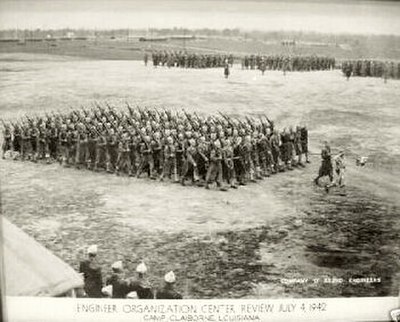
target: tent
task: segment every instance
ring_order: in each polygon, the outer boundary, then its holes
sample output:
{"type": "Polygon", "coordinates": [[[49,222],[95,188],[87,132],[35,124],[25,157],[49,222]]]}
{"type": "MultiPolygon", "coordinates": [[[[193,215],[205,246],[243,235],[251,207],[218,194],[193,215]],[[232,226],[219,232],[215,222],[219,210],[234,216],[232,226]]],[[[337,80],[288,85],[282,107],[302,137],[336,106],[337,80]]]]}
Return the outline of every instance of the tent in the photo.
{"type": "Polygon", "coordinates": [[[2,228],[2,243],[4,282],[5,286],[2,291],[7,295],[12,296],[63,296],[70,295],[74,296],[75,290],[83,287],[83,278],[71,267],[17,227],[2,216],[1,220],[2,228]]]}

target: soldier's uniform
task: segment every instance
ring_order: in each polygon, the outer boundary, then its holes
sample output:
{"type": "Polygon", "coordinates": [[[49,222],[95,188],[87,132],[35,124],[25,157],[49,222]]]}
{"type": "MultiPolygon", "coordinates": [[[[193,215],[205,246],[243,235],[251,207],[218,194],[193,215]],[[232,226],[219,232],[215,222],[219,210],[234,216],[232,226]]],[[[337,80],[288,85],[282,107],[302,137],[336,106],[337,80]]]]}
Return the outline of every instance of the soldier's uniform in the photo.
{"type": "Polygon", "coordinates": [[[13,152],[15,152],[14,159],[17,158],[18,154],[21,154],[21,130],[19,126],[17,124],[14,128],[13,135],[13,142],[12,140],[13,146],[13,152]]]}
{"type": "Polygon", "coordinates": [[[270,138],[271,150],[273,158],[273,172],[276,173],[279,171],[283,170],[283,168],[281,166],[281,157],[280,140],[278,134],[275,132],[273,132],[270,138]]]}
{"type": "Polygon", "coordinates": [[[109,277],[108,277],[106,281],[106,285],[111,285],[112,287],[112,298],[117,298],[121,299],[126,298],[127,294],[131,291],[128,281],[122,277],[123,276],[119,273],[111,273],[113,274],[109,277]]]}
{"type": "Polygon", "coordinates": [[[77,147],[75,164],[76,168],[87,167],[87,163],[88,155],[87,157],[88,151],[88,138],[87,133],[86,133],[82,130],[77,132],[78,138],[77,143],[77,147]]]}
{"type": "Polygon", "coordinates": [[[8,126],[5,126],[3,131],[3,135],[2,152],[2,158],[5,159],[5,156],[6,152],[11,151],[12,147],[12,137],[10,129],[8,126]]]}
{"type": "Polygon", "coordinates": [[[66,165],[68,157],[68,134],[66,128],[62,128],[59,133],[58,138],[58,144],[61,157],[60,160],[60,164],[62,165],[66,165]]]}
{"type": "Polygon", "coordinates": [[[112,134],[108,136],[106,147],[106,171],[109,173],[113,173],[115,169],[117,158],[117,148],[118,144],[116,136],[112,134]]]}
{"type": "Polygon", "coordinates": [[[172,300],[181,299],[183,298],[181,294],[175,290],[174,284],[175,282],[175,275],[172,271],[168,273],[167,273],[164,278],[165,282],[164,286],[156,292],[156,299],[167,299],[172,300]]]}
{"type": "Polygon", "coordinates": [[[130,177],[132,174],[132,167],[130,158],[130,154],[129,141],[126,137],[124,140],[119,142],[118,145],[118,152],[116,164],[116,174],[119,174],[121,170],[122,171],[126,172],[130,177]]]}
{"type": "Polygon", "coordinates": [[[38,159],[44,159],[48,161],[49,156],[48,147],[48,143],[47,132],[45,128],[43,127],[39,129],[37,141],[38,141],[37,146],[38,147],[37,156],[38,159]]]}
{"type": "Polygon", "coordinates": [[[191,171],[192,174],[192,181],[197,183],[199,180],[197,165],[196,160],[195,162],[195,157],[197,153],[196,147],[194,146],[189,145],[185,150],[185,159],[183,164],[181,180],[181,184],[185,186],[185,180],[187,176],[188,176],[191,171]]]}
{"type": "Polygon", "coordinates": [[[69,155],[68,156],[67,164],[70,165],[75,165],[78,148],[78,131],[76,130],[74,130],[69,132],[68,152],[69,155]]]}
{"type": "Polygon", "coordinates": [[[150,139],[149,138],[147,142],[142,142],[140,145],[140,151],[141,159],[136,176],[137,176],[138,179],[142,173],[147,167],[148,175],[151,179],[155,179],[154,172],[154,164],[153,155],[150,143],[150,139]]]}
{"type": "Polygon", "coordinates": [[[87,154],[86,168],[90,170],[94,168],[96,159],[96,149],[97,137],[94,131],[94,127],[90,133],[89,131],[87,146],[87,154]]]}
{"type": "Polygon", "coordinates": [[[105,168],[106,162],[106,153],[107,139],[104,133],[98,137],[96,144],[96,158],[95,163],[94,170],[97,171],[101,168],[105,168]]]}
{"type": "Polygon", "coordinates": [[[331,150],[329,145],[325,143],[325,147],[322,149],[321,154],[322,163],[321,164],[318,175],[314,180],[315,183],[318,184],[321,177],[328,176],[330,180],[331,183],[333,179],[333,170],[331,158],[331,150]]]}
{"type": "Polygon", "coordinates": [[[236,180],[236,175],[234,165],[234,154],[233,149],[231,145],[227,143],[223,148],[222,150],[223,164],[223,172],[225,175],[226,180],[230,186],[232,188],[237,189],[236,180]]]}
{"type": "Polygon", "coordinates": [[[158,299],[175,300],[181,299],[183,298],[181,294],[174,289],[174,287],[167,284],[165,284],[163,288],[159,289],[156,294],[156,298],[158,299]]]}
{"type": "Polygon", "coordinates": [[[345,185],[344,178],[344,173],[346,166],[345,164],[344,153],[342,150],[338,155],[334,157],[335,172],[337,177],[336,176],[336,180],[332,181],[332,182],[328,187],[334,186],[338,186],[342,187],[345,185]]]}
{"type": "Polygon", "coordinates": [[[173,177],[173,181],[175,182],[179,182],[178,174],[177,172],[176,151],[176,147],[171,137],[170,139],[164,148],[164,166],[162,174],[160,179],[162,180],[166,176],[171,179],[171,174],[173,177]]]}
{"type": "Polygon", "coordinates": [[[246,171],[244,161],[244,154],[243,149],[242,138],[241,137],[237,137],[233,139],[233,150],[234,162],[235,174],[236,174],[239,185],[246,185],[246,171]]]}
{"type": "Polygon", "coordinates": [[[197,149],[196,160],[199,178],[203,181],[207,180],[206,179],[206,175],[209,164],[208,151],[208,146],[205,140],[198,143],[197,149]]]}
{"type": "MultiPolygon", "coordinates": [[[[102,298],[102,277],[101,268],[98,264],[95,257],[96,253],[92,252],[90,246],[88,251],[89,255],[89,259],[80,262],[79,268],[79,272],[83,274],[84,280],[84,289],[88,297],[93,298],[102,298]]],[[[97,248],[96,251],[97,252],[97,248]]]]}
{"type": "Polygon", "coordinates": [[[22,131],[21,139],[22,143],[22,154],[21,156],[22,160],[28,160],[32,158],[31,138],[30,131],[30,129],[27,125],[22,131]]]}
{"type": "Polygon", "coordinates": [[[58,144],[58,130],[54,124],[49,130],[47,136],[48,134],[48,144],[50,157],[54,160],[58,160],[59,155],[58,154],[58,148],[57,150],[58,144]]]}
{"type": "Polygon", "coordinates": [[[129,287],[130,291],[135,291],[139,299],[154,299],[154,295],[152,290],[152,286],[150,282],[147,279],[143,278],[138,278],[140,279],[133,280],[130,282],[129,287]]]}
{"type": "Polygon", "coordinates": [[[38,130],[36,126],[32,126],[30,130],[30,138],[32,153],[32,161],[35,162],[36,162],[37,158],[37,153],[38,149],[37,148],[38,144],[37,140],[38,134],[38,130]]]}

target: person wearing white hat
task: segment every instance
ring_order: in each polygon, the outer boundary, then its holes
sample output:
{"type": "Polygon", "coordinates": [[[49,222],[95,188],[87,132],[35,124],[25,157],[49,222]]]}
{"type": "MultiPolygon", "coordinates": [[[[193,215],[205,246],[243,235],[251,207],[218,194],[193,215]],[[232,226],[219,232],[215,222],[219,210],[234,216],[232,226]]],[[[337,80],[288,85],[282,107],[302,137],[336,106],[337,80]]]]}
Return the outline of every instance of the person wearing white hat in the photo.
{"type": "Polygon", "coordinates": [[[136,272],[140,275],[138,276],[143,276],[147,271],[147,267],[144,262],[141,262],[136,268],[136,272]]]}
{"type": "Polygon", "coordinates": [[[173,271],[171,271],[166,274],[165,273],[164,280],[165,282],[163,288],[157,291],[156,296],[157,299],[181,299],[183,298],[181,294],[175,290],[175,287],[176,277],[173,271]]]}
{"type": "Polygon", "coordinates": [[[148,269],[144,262],[142,262],[137,266],[136,271],[138,275],[137,279],[133,279],[130,283],[130,289],[131,291],[135,291],[139,299],[154,299],[154,296],[151,283],[148,280],[146,276],[148,269]]]}
{"type": "Polygon", "coordinates": [[[112,290],[111,295],[112,298],[126,298],[127,294],[130,292],[128,280],[127,281],[124,277],[123,265],[122,261],[116,261],[111,265],[112,272],[111,276],[106,280],[106,285],[111,287],[112,290]]]}
{"type": "Polygon", "coordinates": [[[97,245],[90,245],[87,250],[88,258],[85,260],[80,262],[79,268],[79,272],[83,274],[84,282],[84,289],[87,297],[94,298],[99,298],[103,297],[102,290],[102,276],[101,267],[98,265],[96,257],[97,257],[97,245]]]}

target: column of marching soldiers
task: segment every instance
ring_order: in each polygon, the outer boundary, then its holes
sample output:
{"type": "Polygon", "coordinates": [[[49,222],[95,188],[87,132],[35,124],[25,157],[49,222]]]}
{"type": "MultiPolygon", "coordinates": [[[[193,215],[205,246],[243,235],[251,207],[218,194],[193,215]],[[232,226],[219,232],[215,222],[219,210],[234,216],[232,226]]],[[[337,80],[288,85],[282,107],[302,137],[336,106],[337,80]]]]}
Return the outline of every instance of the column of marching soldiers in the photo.
{"type": "Polygon", "coordinates": [[[335,68],[335,58],[326,56],[308,55],[310,56],[302,55],[256,55],[247,55],[241,58],[241,65],[242,69],[257,69],[262,71],[269,70],[298,71],[330,70],[335,68]]]}
{"type": "MultiPolygon", "coordinates": [[[[181,51],[153,51],[151,54],[153,66],[155,67],[160,66],[174,67],[189,68],[211,68],[224,67],[227,62],[231,67],[234,62],[234,56],[231,54],[209,54],[189,53],[181,51]]],[[[148,57],[148,53],[144,53],[144,59],[145,65],[147,65],[149,56],[148,57]]]]}
{"type": "Polygon", "coordinates": [[[97,104],[91,108],[73,109],[66,113],[55,113],[32,117],[26,116],[17,122],[3,123],[3,158],[10,154],[13,159],[48,162],[57,161],[65,167],[85,168],[91,170],[140,177],[147,175],[150,179],[162,181],[166,179],[186,185],[189,180],[193,185],[204,186],[209,189],[215,185],[222,191],[262,179],[278,172],[304,166],[308,159],[308,131],[306,126],[289,127],[279,131],[267,116],[235,118],[223,114],[204,116],[184,111],[132,107],[127,103],[128,110],[97,104]]]}
{"type": "MultiPolygon", "coordinates": [[[[241,68],[248,70],[260,70],[264,73],[267,70],[294,71],[308,71],[331,70],[336,68],[337,64],[334,57],[326,56],[285,54],[269,55],[252,54],[240,57],[241,68]]],[[[234,62],[239,57],[234,57],[233,54],[209,54],[189,53],[185,51],[153,51],[151,55],[154,68],[160,66],[190,68],[207,68],[232,67],[234,62]]],[[[396,79],[400,79],[400,62],[365,59],[347,60],[341,63],[342,72],[349,78],[350,76],[371,77],[379,77],[396,79]]],[[[145,65],[147,65],[149,58],[147,51],[144,56],[145,65]]]]}
{"type": "MultiPolygon", "coordinates": [[[[335,68],[335,58],[331,57],[311,55],[310,56],[300,55],[253,55],[240,56],[242,69],[275,70],[300,71],[329,70],[335,68]]],[[[232,68],[235,58],[232,54],[209,54],[189,53],[185,51],[153,51],[151,54],[152,62],[154,67],[160,66],[190,68],[213,68],[224,67],[229,64],[232,68]]],[[[148,65],[149,56],[147,52],[144,55],[144,64],[148,65]]]]}
{"type": "Polygon", "coordinates": [[[350,76],[369,77],[382,77],[386,79],[390,78],[395,79],[400,79],[400,62],[388,61],[384,61],[364,59],[358,60],[350,60],[342,62],[342,72],[349,78],[350,76]]]}

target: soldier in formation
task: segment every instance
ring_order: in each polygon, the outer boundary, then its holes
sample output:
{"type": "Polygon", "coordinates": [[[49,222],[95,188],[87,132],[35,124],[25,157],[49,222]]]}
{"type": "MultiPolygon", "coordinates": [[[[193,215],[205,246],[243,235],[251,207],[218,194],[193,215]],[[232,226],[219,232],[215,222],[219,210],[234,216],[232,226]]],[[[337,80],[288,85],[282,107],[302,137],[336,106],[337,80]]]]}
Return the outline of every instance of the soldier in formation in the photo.
{"type": "Polygon", "coordinates": [[[152,61],[154,67],[161,66],[171,67],[192,68],[214,68],[225,67],[226,63],[233,67],[234,58],[232,54],[209,54],[189,53],[186,51],[153,51],[152,54],[152,61]]]}
{"type": "Polygon", "coordinates": [[[342,71],[347,78],[347,80],[350,76],[369,77],[378,77],[383,78],[385,82],[390,78],[393,79],[400,79],[400,62],[388,61],[384,61],[365,59],[360,60],[350,60],[342,62],[342,71]]]}
{"type": "Polygon", "coordinates": [[[53,114],[39,117],[26,117],[16,122],[4,123],[3,130],[3,157],[9,152],[13,159],[49,163],[57,161],[63,166],[141,178],[145,176],[153,180],[169,180],[186,185],[188,181],[195,185],[209,189],[216,185],[218,189],[223,191],[260,180],[273,174],[298,167],[303,167],[308,160],[308,131],[306,126],[291,127],[278,130],[273,122],[264,115],[256,119],[248,117],[244,119],[233,118],[221,113],[217,115],[201,116],[195,113],[179,112],[164,109],[132,108],[127,104],[128,110],[117,109],[107,104],[103,106],[97,103],[91,109],[73,109],[66,113],[53,114]]]}
{"type": "Polygon", "coordinates": [[[313,55],[309,56],[291,55],[253,55],[255,54],[242,57],[241,62],[242,69],[256,69],[261,70],[264,75],[265,70],[281,70],[285,72],[288,71],[307,71],[326,70],[330,70],[335,68],[335,58],[331,57],[319,56],[313,55]]]}

